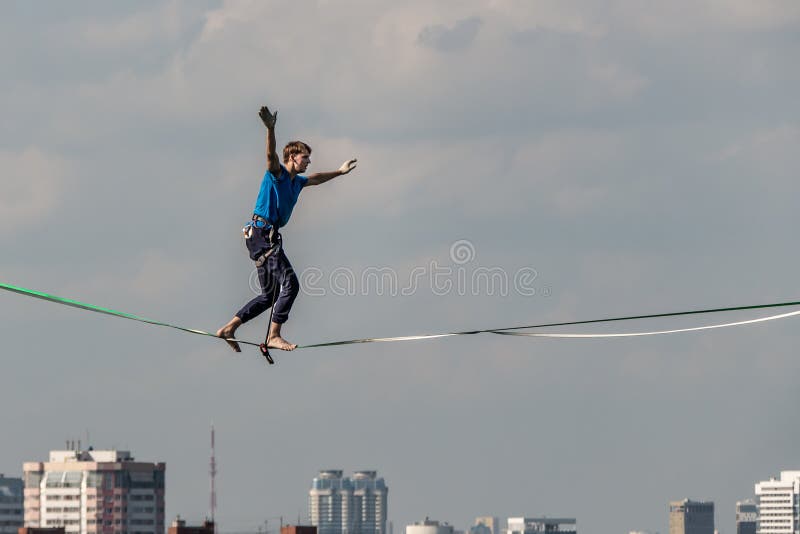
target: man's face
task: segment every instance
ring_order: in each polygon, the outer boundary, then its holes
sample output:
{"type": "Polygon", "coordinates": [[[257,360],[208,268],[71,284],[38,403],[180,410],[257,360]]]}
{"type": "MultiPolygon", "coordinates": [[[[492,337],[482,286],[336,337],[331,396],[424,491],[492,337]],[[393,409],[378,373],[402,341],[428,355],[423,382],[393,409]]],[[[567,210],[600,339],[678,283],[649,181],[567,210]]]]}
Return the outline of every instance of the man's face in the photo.
{"type": "Polygon", "coordinates": [[[305,172],[310,163],[310,155],[306,153],[296,154],[291,157],[297,170],[299,173],[305,172]]]}

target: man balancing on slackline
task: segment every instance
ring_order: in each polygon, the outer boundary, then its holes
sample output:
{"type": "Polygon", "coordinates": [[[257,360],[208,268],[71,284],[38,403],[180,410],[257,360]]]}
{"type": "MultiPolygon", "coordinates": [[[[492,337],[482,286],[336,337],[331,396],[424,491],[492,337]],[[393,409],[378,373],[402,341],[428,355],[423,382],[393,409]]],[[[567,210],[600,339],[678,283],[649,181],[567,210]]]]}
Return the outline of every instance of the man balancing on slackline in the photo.
{"type": "Polygon", "coordinates": [[[306,176],[299,174],[305,172],[310,163],[311,148],[302,141],[290,141],[283,150],[283,165],[279,160],[276,150],[275,127],[277,116],[265,106],[260,109],[259,115],[267,129],[266,153],[267,157],[267,168],[263,178],[252,218],[243,229],[250,258],[256,262],[261,294],[250,301],[225,325],[217,331],[216,335],[225,339],[235,352],[240,352],[240,347],[234,339],[237,328],[272,307],[271,319],[266,344],[268,348],[292,350],[298,346],[281,337],[281,325],[287,321],[291,307],[299,291],[299,282],[283,249],[281,236],[277,231],[287,224],[302,189],[306,186],[318,185],[350,172],[356,167],[356,158],[348,160],[336,171],[316,173],[306,176]]]}

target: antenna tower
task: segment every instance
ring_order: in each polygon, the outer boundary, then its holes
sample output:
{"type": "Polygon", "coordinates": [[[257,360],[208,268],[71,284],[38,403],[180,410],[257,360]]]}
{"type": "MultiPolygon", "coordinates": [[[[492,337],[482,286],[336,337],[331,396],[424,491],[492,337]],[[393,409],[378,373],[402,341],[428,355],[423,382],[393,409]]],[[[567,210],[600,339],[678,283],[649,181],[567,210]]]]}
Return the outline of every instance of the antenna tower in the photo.
{"type": "Polygon", "coordinates": [[[211,521],[214,525],[214,532],[217,533],[217,528],[215,518],[217,502],[216,497],[215,478],[217,473],[215,455],[215,430],[212,422],[211,429],[211,446],[210,469],[210,509],[211,521]]]}

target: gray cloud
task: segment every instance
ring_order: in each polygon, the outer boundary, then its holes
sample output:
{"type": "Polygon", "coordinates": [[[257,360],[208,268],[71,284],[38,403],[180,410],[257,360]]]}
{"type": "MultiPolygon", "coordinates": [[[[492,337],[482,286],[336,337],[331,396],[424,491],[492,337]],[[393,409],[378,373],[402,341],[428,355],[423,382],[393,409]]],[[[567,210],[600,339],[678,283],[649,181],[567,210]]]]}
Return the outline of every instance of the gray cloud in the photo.
{"type": "Polygon", "coordinates": [[[482,20],[478,17],[472,17],[456,22],[451,28],[444,25],[429,25],[424,27],[417,36],[417,42],[422,45],[443,52],[450,52],[463,50],[470,46],[474,41],[482,24],[482,20]]]}

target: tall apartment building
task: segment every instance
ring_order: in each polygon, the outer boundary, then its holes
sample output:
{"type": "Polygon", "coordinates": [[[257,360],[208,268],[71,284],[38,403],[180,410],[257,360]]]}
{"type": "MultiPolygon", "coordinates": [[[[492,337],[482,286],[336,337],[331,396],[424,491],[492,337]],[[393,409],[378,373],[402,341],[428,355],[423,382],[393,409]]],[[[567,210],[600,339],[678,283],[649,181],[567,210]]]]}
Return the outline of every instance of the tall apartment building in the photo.
{"type": "Polygon", "coordinates": [[[309,495],[309,505],[308,512],[310,524],[317,527],[318,534],[386,534],[386,524],[388,508],[388,489],[383,478],[377,478],[377,471],[357,471],[350,477],[344,477],[342,470],[326,470],[321,472],[313,480],[309,495]]]}
{"type": "Polygon", "coordinates": [[[782,471],[779,479],[772,478],[768,481],[759,482],[755,486],[755,491],[758,501],[758,519],[756,529],[757,534],[800,534],[800,471],[782,471]]]}
{"type": "Polygon", "coordinates": [[[537,534],[545,532],[547,533],[576,534],[576,518],[554,518],[542,517],[538,518],[518,517],[509,517],[507,521],[507,534],[537,534]]]}
{"type": "Polygon", "coordinates": [[[0,534],[16,534],[19,528],[23,527],[24,493],[24,487],[22,478],[13,478],[0,474],[0,534]]]}
{"type": "Polygon", "coordinates": [[[27,462],[23,465],[25,489],[24,520],[26,527],[63,527],[67,534],[164,534],[164,524],[165,463],[135,462],[129,451],[91,450],[84,451],[71,450],[51,451],[48,462],[27,462]]]}
{"type": "Polygon", "coordinates": [[[670,509],[669,522],[670,534],[715,534],[714,523],[714,506],[713,502],[707,501],[692,501],[688,499],[680,501],[675,501],[670,503],[670,509]]]}
{"type": "Polygon", "coordinates": [[[350,532],[352,524],[352,489],[349,479],[343,477],[343,470],[327,470],[319,472],[318,476],[313,479],[311,488],[309,492],[309,508],[308,512],[311,525],[316,526],[319,534],[341,534],[345,532],[350,532]]]}
{"type": "Polygon", "coordinates": [[[386,534],[386,523],[388,511],[388,489],[383,478],[377,478],[377,471],[357,471],[352,475],[351,480],[353,491],[353,534],[386,534]]]}
{"type": "Polygon", "coordinates": [[[756,527],[758,515],[757,510],[757,506],[753,500],[745,500],[736,503],[736,534],[756,534],[756,527]]]}

